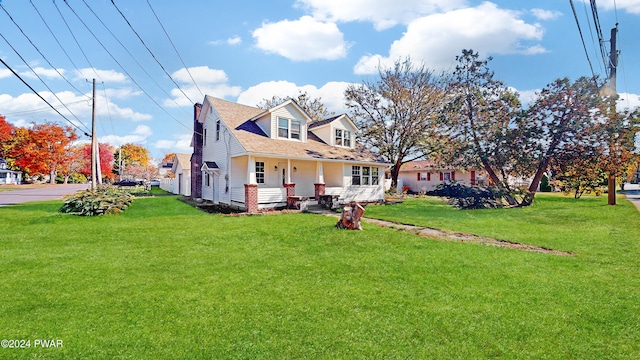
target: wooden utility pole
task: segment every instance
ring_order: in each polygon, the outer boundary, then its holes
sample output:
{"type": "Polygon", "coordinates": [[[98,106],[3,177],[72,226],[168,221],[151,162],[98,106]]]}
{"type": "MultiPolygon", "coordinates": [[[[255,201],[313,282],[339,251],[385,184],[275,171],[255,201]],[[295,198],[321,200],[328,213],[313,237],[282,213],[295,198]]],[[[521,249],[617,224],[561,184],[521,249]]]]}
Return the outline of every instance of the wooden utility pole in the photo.
{"type": "Polygon", "coordinates": [[[93,82],[93,90],[92,113],[92,122],[91,145],[91,189],[95,191],[97,184],[97,155],[97,150],[98,146],[96,130],[95,108],[96,88],[96,82],[94,77],[93,82]]]}
{"type": "MultiPolygon", "coordinates": [[[[618,56],[616,46],[617,24],[616,27],[612,28],[610,41],[611,45],[608,83],[606,85],[609,96],[617,97],[616,76],[618,56]]],[[[608,175],[608,205],[616,205],[616,174],[611,169],[608,175]]],[[[613,100],[610,112],[610,116],[616,116],[616,102],[613,100]]],[[[618,156],[615,151],[615,147],[609,147],[609,157],[618,156]]],[[[610,139],[610,145],[615,145],[616,139],[610,139]]]]}

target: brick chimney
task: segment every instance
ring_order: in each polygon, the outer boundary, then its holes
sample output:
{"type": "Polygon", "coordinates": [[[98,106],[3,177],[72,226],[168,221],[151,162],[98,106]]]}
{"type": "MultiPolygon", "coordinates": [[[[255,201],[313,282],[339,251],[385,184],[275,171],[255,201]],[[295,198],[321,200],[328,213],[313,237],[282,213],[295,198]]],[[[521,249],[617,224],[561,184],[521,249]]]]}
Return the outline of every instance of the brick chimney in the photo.
{"type": "Polygon", "coordinates": [[[203,124],[198,121],[199,116],[202,108],[202,104],[196,103],[194,106],[194,129],[192,141],[193,147],[193,153],[191,157],[191,197],[197,199],[202,197],[202,172],[201,168],[203,163],[203,141],[202,136],[203,128],[203,124]]]}

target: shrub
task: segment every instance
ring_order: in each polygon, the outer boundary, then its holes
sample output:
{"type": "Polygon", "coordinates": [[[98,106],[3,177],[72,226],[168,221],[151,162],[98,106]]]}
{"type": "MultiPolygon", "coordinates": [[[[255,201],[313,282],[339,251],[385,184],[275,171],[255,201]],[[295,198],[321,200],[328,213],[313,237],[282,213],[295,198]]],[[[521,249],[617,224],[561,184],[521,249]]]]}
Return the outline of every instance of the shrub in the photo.
{"type": "Polygon", "coordinates": [[[471,187],[455,181],[449,181],[437,185],[435,190],[429,194],[431,195],[449,198],[448,199],[449,204],[461,209],[501,208],[509,204],[505,199],[506,192],[493,187],[489,187],[477,186],[471,187]]]}
{"type": "Polygon", "coordinates": [[[131,203],[135,197],[127,192],[112,186],[101,186],[93,190],[87,190],[79,191],[67,198],[60,210],[61,212],[74,214],[82,216],[95,216],[107,214],[116,214],[125,210],[131,203]]]}

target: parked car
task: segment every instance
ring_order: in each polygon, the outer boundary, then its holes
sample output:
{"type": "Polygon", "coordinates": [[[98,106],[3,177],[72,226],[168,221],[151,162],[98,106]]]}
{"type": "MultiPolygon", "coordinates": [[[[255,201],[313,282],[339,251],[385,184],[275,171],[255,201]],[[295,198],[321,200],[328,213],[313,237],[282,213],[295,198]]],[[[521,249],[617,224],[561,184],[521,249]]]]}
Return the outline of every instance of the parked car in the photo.
{"type": "Polygon", "coordinates": [[[150,186],[160,186],[161,183],[160,180],[155,179],[150,181],[150,186]]]}
{"type": "Polygon", "coordinates": [[[131,180],[123,180],[113,183],[113,185],[124,187],[142,186],[144,185],[143,181],[131,180]]]}

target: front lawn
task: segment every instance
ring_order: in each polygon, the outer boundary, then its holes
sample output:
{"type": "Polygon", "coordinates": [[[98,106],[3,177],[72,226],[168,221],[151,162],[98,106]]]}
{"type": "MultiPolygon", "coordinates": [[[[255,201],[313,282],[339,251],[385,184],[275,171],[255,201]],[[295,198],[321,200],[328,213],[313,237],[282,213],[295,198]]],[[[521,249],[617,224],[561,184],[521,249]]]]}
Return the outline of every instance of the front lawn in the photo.
{"type": "Polygon", "coordinates": [[[123,214],[98,217],[79,217],[57,213],[62,202],[45,202],[0,208],[0,271],[0,339],[62,339],[63,348],[0,349],[1,358],[161,359],[280,358],[381,358],[626,359],[640,358],[640,244],[640,213],[624,202],[618,207],[607,207],[605,199],[572,199],[539,197],[530,209],[463,211],[451,209],[432,199],[417,199],[393,206],[367,206],[367,215],[435,227],[467,231],[574,252],[575,256],[558,256],[471,244],[435,241],[365,223],[363,232],[334,229],[336,218],[309,214],[295,214],[237,217],[210,215],[194,209],[169,196],[137,199],[123,214]]]}

